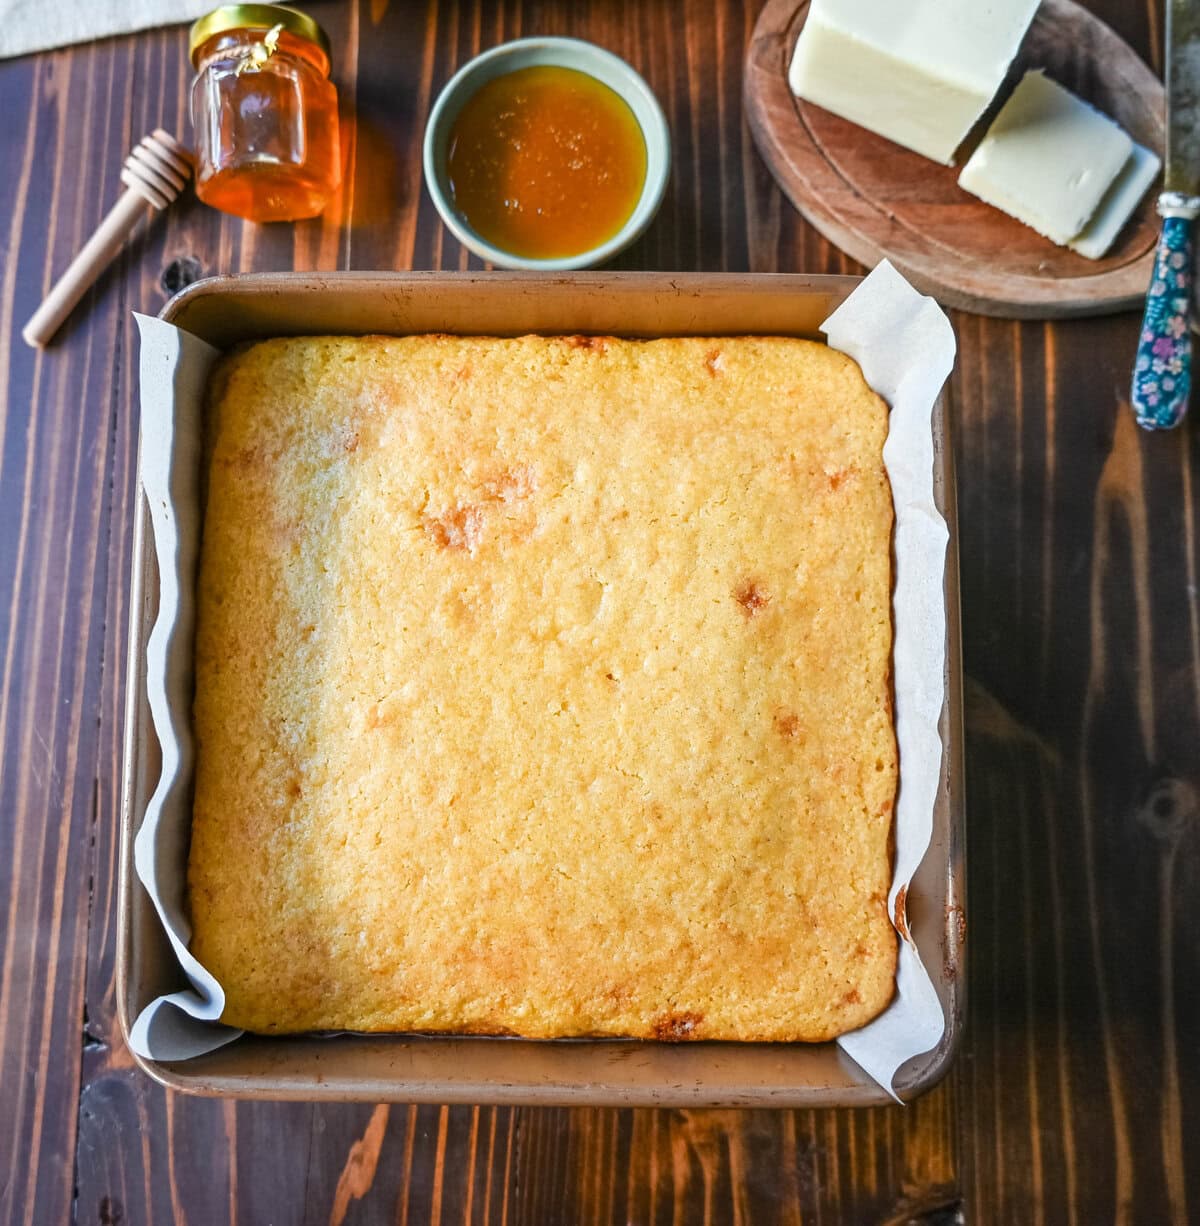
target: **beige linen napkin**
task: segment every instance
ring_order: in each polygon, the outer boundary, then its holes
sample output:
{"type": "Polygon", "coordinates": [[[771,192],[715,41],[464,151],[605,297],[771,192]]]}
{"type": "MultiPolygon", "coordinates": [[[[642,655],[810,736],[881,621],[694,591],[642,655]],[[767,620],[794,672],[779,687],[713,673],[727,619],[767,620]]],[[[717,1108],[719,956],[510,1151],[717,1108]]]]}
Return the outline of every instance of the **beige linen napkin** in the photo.
{"type": "Polygon", "coordinates": [[[31,52],[169,24],[190,22],[218,5],[219,0],[0,0],[0,58],[18,56],[31,52]]]}

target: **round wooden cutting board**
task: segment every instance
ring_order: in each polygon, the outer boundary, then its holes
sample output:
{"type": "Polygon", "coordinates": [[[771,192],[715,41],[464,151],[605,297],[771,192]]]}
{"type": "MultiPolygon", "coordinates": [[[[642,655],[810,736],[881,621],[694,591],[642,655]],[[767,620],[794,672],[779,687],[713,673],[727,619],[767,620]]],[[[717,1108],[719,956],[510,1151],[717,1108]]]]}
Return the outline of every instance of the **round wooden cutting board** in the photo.
{"type": "MultiPolygon", "coordinates": [[[[950,306],[990,315],[1025,318],[1052,318],[1106,313],[1140,306],[1148,287],[1158,227],[1152,188],[1105,258],[1093,261],[1058,245],[957,187],[958,167],[944,167],[793,95],[786,79],[794,45],[809,11],[809,0],[768,0],[756,25],[746,58],[743,100],[759,152],[794,205],[823,236],[869,267],[885,256],[918,287],[950,306]]],[[[1027,68],[1039,68],[1119,123],[1138,142],[1163,154],[1165,97],[1161,83],[1136,53],[1107,26],[1071,0],[1042,0],[1002,96],[1027,68]]],[[[979,124],[960,153],[960,165],[986,125],[979,124]]]]}

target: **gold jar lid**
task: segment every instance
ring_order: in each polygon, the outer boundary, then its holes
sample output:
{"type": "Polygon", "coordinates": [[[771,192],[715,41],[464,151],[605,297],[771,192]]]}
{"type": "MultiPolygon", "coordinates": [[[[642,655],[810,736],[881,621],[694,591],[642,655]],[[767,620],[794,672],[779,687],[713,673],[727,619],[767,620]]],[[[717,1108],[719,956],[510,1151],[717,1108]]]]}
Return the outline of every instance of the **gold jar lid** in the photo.
{"type": "Polygon", "coordinates": [[[189,54],[195,66],[197,52],[209,39],[221,33],[243,29],[268,31],[278,26],[287,32],[318,45],[325,54],[327,59],[331,58],[331,49],[328,37],[318,22],[306,13],[286,5],[259,3],[224,5],[207,14],[192,25],[189,36],[189,54]]]}

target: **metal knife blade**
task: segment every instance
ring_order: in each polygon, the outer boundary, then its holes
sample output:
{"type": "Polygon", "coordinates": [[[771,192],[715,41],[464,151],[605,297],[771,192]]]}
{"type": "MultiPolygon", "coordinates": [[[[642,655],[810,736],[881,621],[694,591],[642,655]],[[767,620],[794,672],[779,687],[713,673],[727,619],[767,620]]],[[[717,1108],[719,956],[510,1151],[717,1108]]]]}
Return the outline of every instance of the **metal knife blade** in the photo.
{"type": "Polygon", "coordinates": [[[1167,71],[1166,77],[1168,114],[1164,189],[1192,196],[1200,194],[1200,0],[1168,0],[1166,25],[1167,71]]]}

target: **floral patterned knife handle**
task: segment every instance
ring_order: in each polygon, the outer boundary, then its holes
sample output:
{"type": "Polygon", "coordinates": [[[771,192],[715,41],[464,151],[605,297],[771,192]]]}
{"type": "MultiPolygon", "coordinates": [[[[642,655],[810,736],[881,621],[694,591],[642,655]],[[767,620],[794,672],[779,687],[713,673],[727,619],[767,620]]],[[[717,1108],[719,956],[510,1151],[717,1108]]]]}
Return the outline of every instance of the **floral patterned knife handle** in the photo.
{"type": "Polygon", "coordinates": [[[1133,376],[1131,402],[1139,425],[1148,429],[1167,429],[1177,426],[1186,414],[1191,383],[1192,342],[1191,329],[1193,273],[1193,224],[1200,211],[1200,197],[1165,191],[1159,198],[1157,207],[1163,221],[1146,302],[1133,376]]]}

